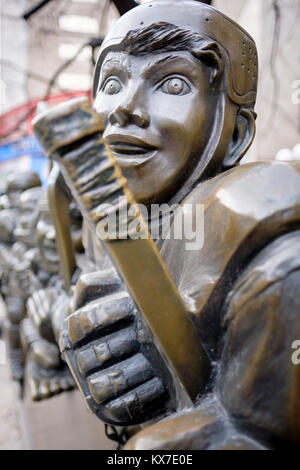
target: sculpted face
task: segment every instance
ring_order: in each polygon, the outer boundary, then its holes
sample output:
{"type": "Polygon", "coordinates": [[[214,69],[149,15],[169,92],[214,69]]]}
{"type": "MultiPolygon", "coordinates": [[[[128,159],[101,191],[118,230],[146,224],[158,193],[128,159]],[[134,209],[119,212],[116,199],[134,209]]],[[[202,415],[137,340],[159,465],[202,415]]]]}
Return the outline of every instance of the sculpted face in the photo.
{"type": "Polygon", "coordinates": [[[208,141],[216,103],[216,97],[211,90],[208,67],[186,51],[169,51],[137,56],[124,52],[109,52],[102,64],[94,107],[101,116],[105,126],[104,136],[128,181],[136,200],[140,203],[161,203],[170,199],[191,173],[201,157],[201,153],[208,141]]]}

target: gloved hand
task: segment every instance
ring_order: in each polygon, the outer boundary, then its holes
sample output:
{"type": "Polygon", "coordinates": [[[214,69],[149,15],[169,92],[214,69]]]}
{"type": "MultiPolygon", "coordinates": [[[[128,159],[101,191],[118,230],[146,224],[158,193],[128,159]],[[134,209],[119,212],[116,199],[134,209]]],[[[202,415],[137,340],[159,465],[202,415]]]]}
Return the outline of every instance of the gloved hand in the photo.
{"type": "Polygon", "coordinates": [[[123,289],[119,279],[111,276],[111,272],[99,272],[82,275],[79,280],[75,290],[73,312],[64,322],[61,333],[60,342],[60,348],[71,370],[83,393],[88,406],[99,418],[108,423],[119,425],[129,425],[141,423],[154,417],[163,412],[166,408],[168,397],[167,390],[157,372],[157,365],[159,361],[153,359],[153,347],[151,337],[145,333],[145,329],[139,320],[135,307],[130,297],[123,289]],[[156,364],[156,371],[152,364],[156,364]]]}

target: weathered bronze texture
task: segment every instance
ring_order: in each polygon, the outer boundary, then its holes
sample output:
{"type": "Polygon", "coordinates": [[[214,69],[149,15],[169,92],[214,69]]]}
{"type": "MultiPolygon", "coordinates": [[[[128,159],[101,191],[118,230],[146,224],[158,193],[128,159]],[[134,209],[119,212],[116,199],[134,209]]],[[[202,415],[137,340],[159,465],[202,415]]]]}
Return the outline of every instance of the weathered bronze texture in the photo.
{"type": "Polygon", "coordinates": [[[237,436],[233,426],[230,425],[225,411],[215,396],[211,397],[209,396],[198,407],[174,415],[141,431],[134,436],[126,443],[125,450],[159,450],[163,451],[170,450],[196,450],[200,449],[213,450],[261,450],[267,448],[260,444],[241,432],[237,436]]]}
{"type": "Polygon", "coordinates": [[[80,218],[74,207],[70,213],[71,198],[63,180],[54,168],[51,173],[49,180],[48,191],[44,193],[44,197],[39,202],[39,220],[37,226],[37,242],[39,257],[39,266],[52,275],[42,289],[36,290],[28,299],[26,305],[26,317],[22,323],[22,337],[26,368],[26,382],[32,399],[36,401],[51,397],[60,393],[74,388],[74,383],[67,365],[61,359],[57,343],[59,330],[64,319],[68,315],[70,300],[71,277],[75,272],[75,248],[80,248],[79,237],[80,218]],[[69,258],[63,257],[66,243],[70,243],[65,253],[69,258]],[[74,245],[72,227],[76,227],[74,245]],[[52,203],[53,208],[50,212],[48,200],[52,203]],[[61,252],[56,248],[63,247],[61,252]],[[58,206],[60,210],[57,216],[58,206]]]}
{"type": "MultiPolygon", "coordinates": [[[[94,208],[101,196],[113,201],[118,190],[122,195],[126,177],[133,199],[148,206],[153,203],[178,203],[180,208],[202,205],[204,212],[204,243],[200,250],[186,250],[186,238],[176,239],[173,235],[180,213],[175,209],[169,239],[157,239],[156,244],[197,331],[201,351],[203,346],[209,359],[211,372],[192,409],[182,411],[174,399],[178,394],[176,383],[155,343],[157,333],[171,341],[178,327],[172,317],[173,309],[167,312],[169,322],[159,333],[154,327],[152,336],[142,321],[115,270],[103,252],[92,230],[86,229],[84,244],[89,261],[78,280],[72,302],[72,313],[65,321],[61,337],[61,348],[65,351],[73,374],[96,414],[108,422],[131,425],[160,415],[161,420],[129,441],[127,449],[171,449],[196,448],[223,449],[277,448],[300,444],[300,368],[291,361],[291,345],[300,335],[299,306],[300,257],[299,248],[300,218],[300,163],[262,162],[239,166],[239,162],[253,141],[255,130],[255,104],[258,72],[257,53],[254,41],[241,27],[215,9],[198,1],[167,1],[146,2],[120,18],[102,44],[96,68],[94,84],[94,108],[100,120],[84,105],[65,104],[36,121],[36,132],[46,150],[59,160],[71,190],[80,203],[85,219],[91,224],[94,208]],[[120,168],[121,190],[99,135],[101,119],[104,125],[103,140],[108,145],[120,168]],[[175,411],[175,415],[165,419],[166,415],[175,411]]],[[[116,240],[115,246],[137,246],[137,250],[128,251],[126,265],[122,253],[115,252],[116,267],[129,281],[130,292],[135,292],[132,283],[138,274],[145,280],[149,302],[160,292],[150,290],[150,266],[143,266],[143,272],[134,272],[140,264],[137,240],[116,240]]],[[[188,364],[189,357],[183,357],[181,367],[188,364]]],[[[197,217],[191,212],[190,219],[197,225],[197,217]]]]}

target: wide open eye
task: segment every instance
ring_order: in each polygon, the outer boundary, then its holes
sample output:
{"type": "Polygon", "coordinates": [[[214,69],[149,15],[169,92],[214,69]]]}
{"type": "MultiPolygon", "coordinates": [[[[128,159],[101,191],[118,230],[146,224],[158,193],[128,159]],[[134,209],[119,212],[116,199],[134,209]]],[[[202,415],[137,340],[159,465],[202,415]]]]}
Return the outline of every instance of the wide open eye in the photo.
{"type": "Polygon", "coordinates": [[[164,81],[164,82],[161,87],[161,89],[164,93],[168,94],[177,95],[184,95],[190,92],[191,90],[190,86],[186,83],[186,81],[181,78],[177,77],[173,77],[164,81]]]}
{"type": "Polygon", "coordinates": [[[121,91],[121,86],[120,82],[117,79],[113,78],[109,78],[105,83],[102,89],[103,92],[109,95],[113,95],[119,93],[120,89],[121,91]]]}

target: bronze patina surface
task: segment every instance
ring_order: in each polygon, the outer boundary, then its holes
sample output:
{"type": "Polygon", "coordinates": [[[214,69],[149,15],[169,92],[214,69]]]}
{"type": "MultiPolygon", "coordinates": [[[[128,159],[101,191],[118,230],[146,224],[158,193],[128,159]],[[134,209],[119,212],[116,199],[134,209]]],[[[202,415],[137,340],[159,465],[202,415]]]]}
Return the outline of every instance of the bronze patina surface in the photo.
{"type": "MultiPolygon", "coordinates": [[[[95,74],[94,87],[94,115],[85,102],[68,103],[39,117],[35,122],[36,133],[47,153],[58,160],[70,188],[92,230],[86,229],[84,244],[89,259],[78,280],[71,305],[72,313],[66,320],[61,335],[61,346],[72,372],[92,410],[105,421],[121,425],[140,423],[159,416],[158,422],[128,441],[127,449],[201,449],[277,448],[300,444],[300,367],[291,362],[291,345],[300,335],[299,304],[300,261],[299,252],[300,215],[300,163],[262,162],[239,166],[239,162],[253,141],[255,130],[255,106],[258,71],[255,41],[241,27],[215,9],[197,1],[166,1],[145,2],[119,19],[102,44],[95,74]],[[102,251],[92,226],[106,214],[95,211],[101,201],[114,202],[117,195],[126,192],[126,179],[131,193],[128,203],[143,203],[148,207],[154,203],[178,204],[180,208],[202,205],[204,213],[204,243],[198,250],[186,250],[186,238],[176,239],[172,235],[180,213],[175,210],[169,239],[149,240],[118,240],[105,242],[111,250],[114,267],[102,251]],[[152,243],[152,252],[158,249],[164,261],[163,277],[174,280],[177,306],[166,312],[161,331],[148,329],[141,316],[150,306],[139,304],[138,296],[144,295],[150,305],[158,305],[163,295],[151,279],[160,269],[143,263],[150,255],[141,251],[152,243]],[[193,407],[187,410],[176,384],[175,372],[185,367],[188,374],[191,356],[183,354],[181,348],[187,337],[174,314],[183,300],[186,322],[199,353],[198,359],[200,382],[194,381],[193,407]],[[181,361],[180,367],[165,367],[172,354],[181,361]],[[210,375],[203,375],[203,359],[208,357],[210,375]],[[171,342],[183,332],[182,345],[171,342]],[[170,349],[160,348],[162,339],[172,345],[170,349]],[[119,166],[113,166],[110,151],[119,166]],[[120,280],[117,271],[122,274],[126,285],[120,280]],[[146,294],[140,291],[143,280],[146,294]],[[133,294],[134,304],[126,290],[133,294]]],[[[191,212],[190,219],[197,225],[196,216],[191,212]]]]}

